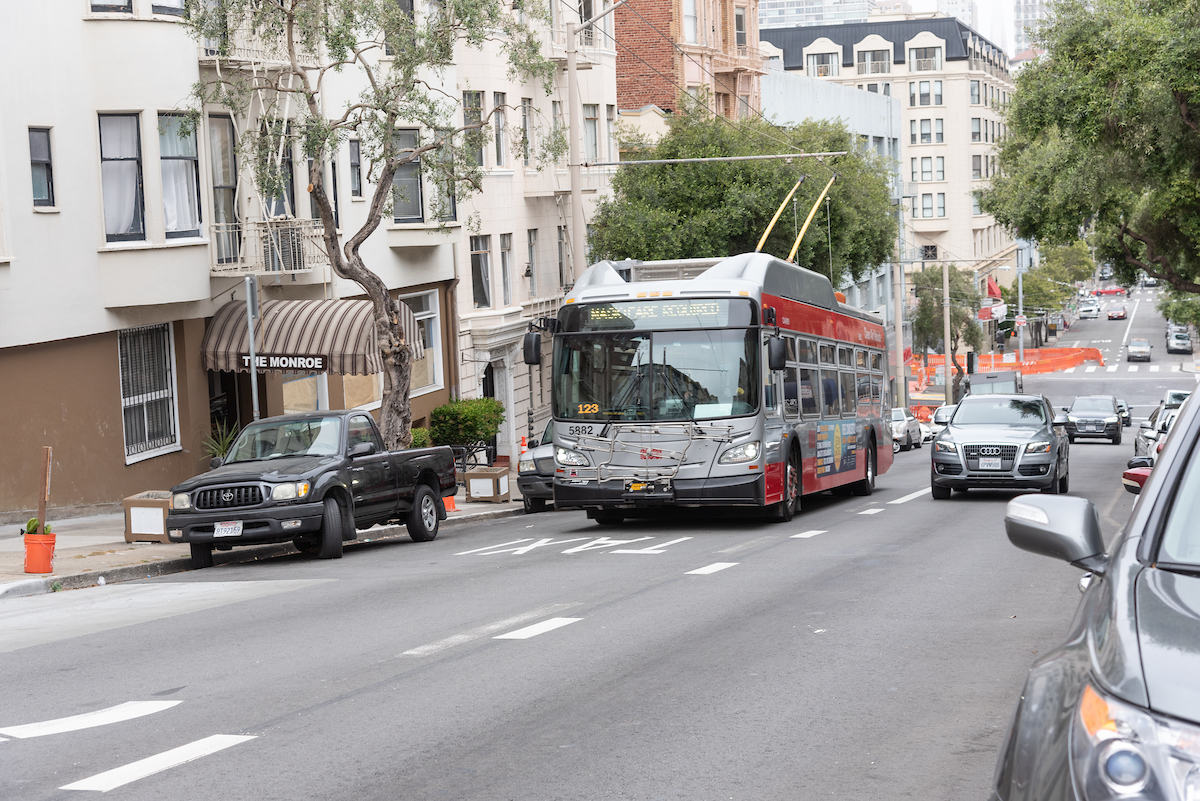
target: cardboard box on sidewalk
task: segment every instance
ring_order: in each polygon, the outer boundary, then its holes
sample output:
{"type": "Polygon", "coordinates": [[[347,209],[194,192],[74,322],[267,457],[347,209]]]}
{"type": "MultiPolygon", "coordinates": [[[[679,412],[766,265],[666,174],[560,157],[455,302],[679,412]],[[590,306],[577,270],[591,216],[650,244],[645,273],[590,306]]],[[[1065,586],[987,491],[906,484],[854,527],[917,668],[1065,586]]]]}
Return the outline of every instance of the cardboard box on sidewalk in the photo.
{"type": "Polygon", "coordinates": [[[165,543],[169,542],[165,523],[170,504],[171,495],[170,491],[146,491],[124,499],[125,526],[125,542],[156,542],[165,543]]]}
{"type": "Polygon", "coordinates": [[[498,503],[506,502],[510,499],[509,478],[509,466],[475,468],[467,471],[465,477],[468,501],[480,501],[498,503]]]}

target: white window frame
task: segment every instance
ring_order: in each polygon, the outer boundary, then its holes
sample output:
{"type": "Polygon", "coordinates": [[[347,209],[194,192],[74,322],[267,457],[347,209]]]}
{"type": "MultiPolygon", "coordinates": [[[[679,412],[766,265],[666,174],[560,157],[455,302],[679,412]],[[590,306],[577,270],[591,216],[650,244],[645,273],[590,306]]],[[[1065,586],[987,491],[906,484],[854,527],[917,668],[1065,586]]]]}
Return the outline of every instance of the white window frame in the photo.
{"type": "MultiPolygon", "coordinates": [[[[445,370],[442,349],[440,290],[434,289],[421,292],[399,295],[396,299],[401,302],[408,299],[425,295],[431,298],[429,311],[413,313],[419,323],[429,319],[434,321],[431,327],[432,336],[425,346],[425,354],[431,354],[436,366],[434,383],[420,388],[410,388],[409,399],[445,389],[445,370]]],[[[381,408],[383,391],[382,372],[375,375],[380,400],[350,408],[369,411],[381,408]]]]}
{"type": "MultiPolygon", "coordinates": [[[[174,328],[173,323],[165,323],[168,334],[168,356],[171,369],[171,392],[175,442],[169,445],[135,454],[125,453],[125,464],[129,465],[167,454],[182,450],[178,404],[178,364],[176,358],[174,328]]],[[[118,396],[122,426],[122,444],[123,450],[127,449],[125,430],[124,412],[127,400],[131,406],[149,399],[148,395],[135,396],[127,399],[121,396],[120,381],[121,377],[120,352],[120,339],[118,330],[118,341],[116,370],[118,378],[118,396]]]]}

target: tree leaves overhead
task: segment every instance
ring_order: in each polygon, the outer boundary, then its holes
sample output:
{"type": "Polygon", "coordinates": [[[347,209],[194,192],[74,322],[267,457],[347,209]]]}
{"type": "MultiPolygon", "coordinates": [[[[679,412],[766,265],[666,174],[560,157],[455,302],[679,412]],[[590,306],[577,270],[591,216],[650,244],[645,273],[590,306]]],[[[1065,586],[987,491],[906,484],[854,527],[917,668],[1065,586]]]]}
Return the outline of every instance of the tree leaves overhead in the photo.
{"type": "Polygon", "coordinates": [[[1130,286],[1142,270],[1184,293],[1200,292],[1200,125],[1200,0],[1058,0],[1035,42],[1047,55],[1027,66],[1016,78],[1017,90],[1006,113],[1008,137],[1000,146],[1001,173],[982,194],[981,206],[1008,228],[1045,246],[1071,244],[1088,226],[1099,260],[1113,264],[1119,281],[1130,286]]]}
{"type": "Polygon", "coordinates": [[[832,267],[836,286],[848,275],[857,278],[871,266],[891,259],[897,229],[888,188],[889,162],[865,148],[838,122],[810,121],[793,128],[776,127],[760,120],[744,121],[735,126],[700,109],[673,116],[668,133],[655,145],[634,157],[650,160],[813,152],[850,151],[825,163],[810,159],[671,164],[621,168],[613,180],[614,197],[601,203],[593,219],[590,243],[594,259],[668,259],[724,256],[753,251],[780,203],[802,175],[809,176],[781,217],[763,250],[785,259],[798,231],[834,169],[840,176],[829,191],[829,227],[823,202],[797,252],[796,263],[823,274],[830,274],[830,239],[826,230],[832,231],[832,267]]]}

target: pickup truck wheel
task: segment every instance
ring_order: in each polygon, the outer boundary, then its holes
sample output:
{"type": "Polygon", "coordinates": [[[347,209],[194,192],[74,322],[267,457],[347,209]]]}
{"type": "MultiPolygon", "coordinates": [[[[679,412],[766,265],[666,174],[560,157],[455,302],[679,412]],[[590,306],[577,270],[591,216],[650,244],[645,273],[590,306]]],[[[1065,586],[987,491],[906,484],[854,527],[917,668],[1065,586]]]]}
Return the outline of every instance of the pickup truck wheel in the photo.
{"type": "Polygon", "coordinates": [[[437,504],[432,490],[426,485],[422,484],[416,486],[413,505],[406,520],[406,526],[413,542],[424,542],[433,540],[437,535],[439,527],[437,504]]]}
{"type": "Polygon", "coordinates": [[[324,501],[320,542],[317,555],[321,559],[334,559],[342,557],[343,529],[343,517],[340,505],[336,499],[327,497],[324,501]]]}
{"type": "Polygon", "coordinates": [[[201,569],[213,566],[212,544],[192,543],[190,545],[191,564],[193,569],[201,569]]]}
{"type": "Polygon", "coordinates": [[[313,535],[303,535],[295,537],[292,541],[294,546],[301,554],[309,556],[316,555],[319,549],[319,541],[317,537],[313,535]]]}

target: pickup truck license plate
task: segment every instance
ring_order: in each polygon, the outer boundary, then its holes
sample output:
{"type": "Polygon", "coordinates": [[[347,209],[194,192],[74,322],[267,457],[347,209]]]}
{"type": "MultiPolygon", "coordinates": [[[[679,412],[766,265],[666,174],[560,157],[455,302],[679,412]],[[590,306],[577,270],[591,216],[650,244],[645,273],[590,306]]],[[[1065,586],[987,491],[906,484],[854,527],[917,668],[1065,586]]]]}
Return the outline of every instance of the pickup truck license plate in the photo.
{"type": "Polygon", "coordinates": [[[226,522],[219,522],[214,525],[214,537],[226,537],[241,536],[243,524],[242,521],[230,521],[226,522]]]}
{"type": "Polygon", "coordinates": [[[979,469],[984,470],[1002,470],[1002,460],[998,457],[993,458],[980,458],[979,463],[979,469]]]}

